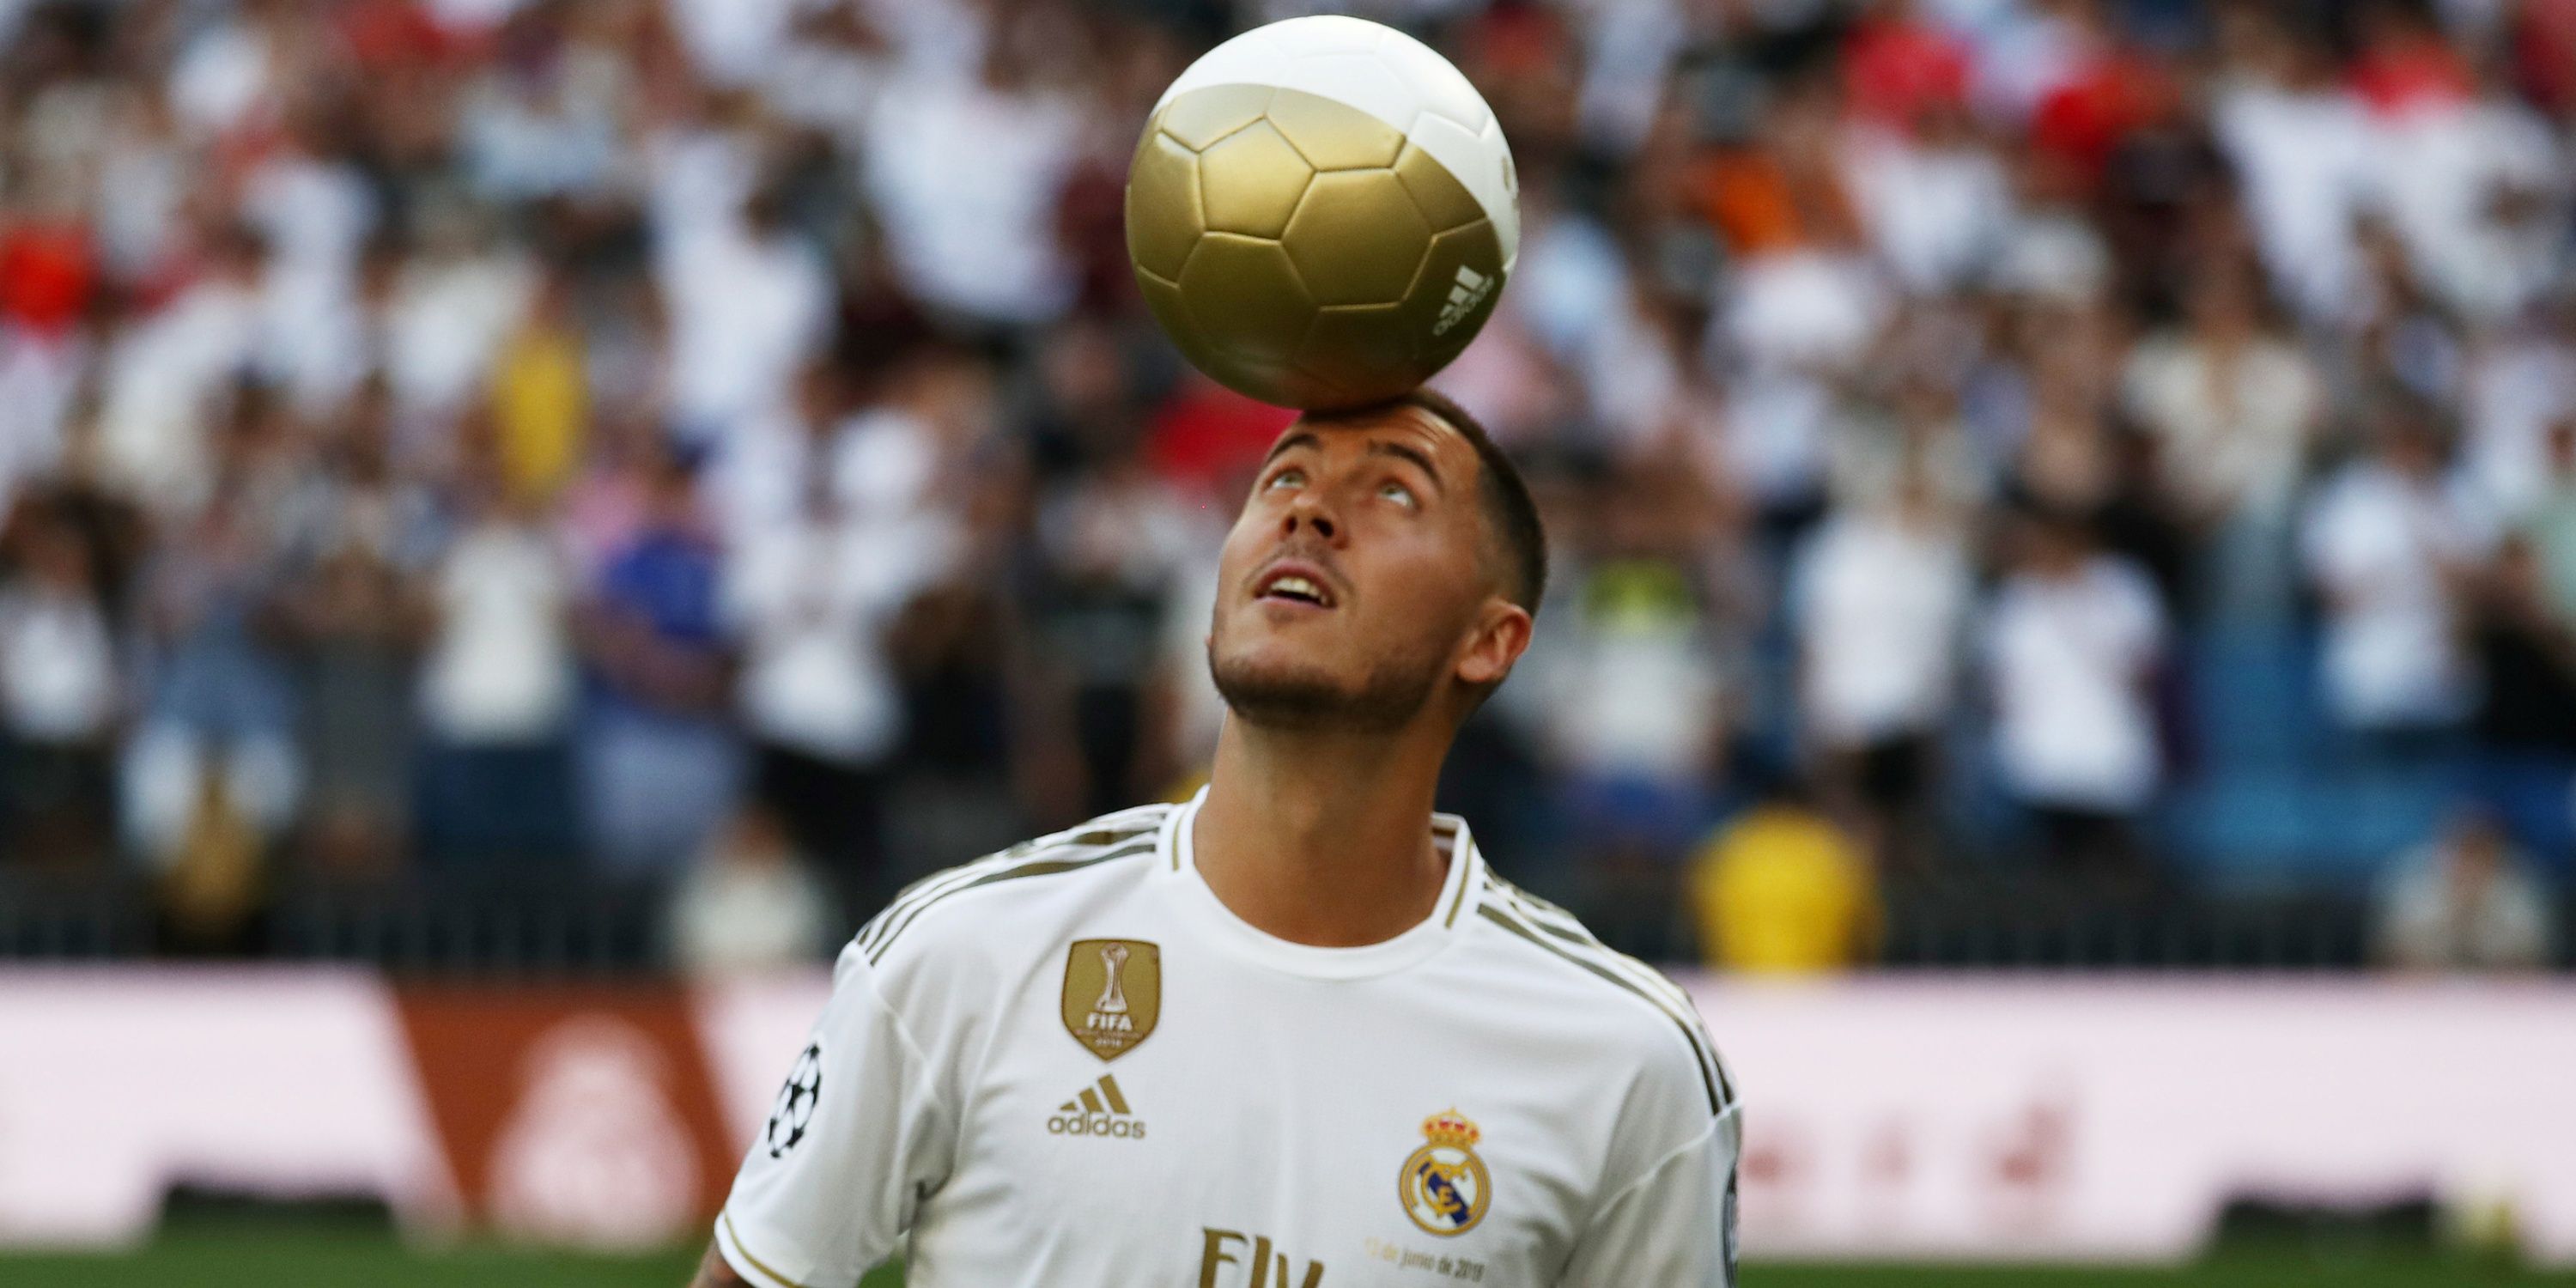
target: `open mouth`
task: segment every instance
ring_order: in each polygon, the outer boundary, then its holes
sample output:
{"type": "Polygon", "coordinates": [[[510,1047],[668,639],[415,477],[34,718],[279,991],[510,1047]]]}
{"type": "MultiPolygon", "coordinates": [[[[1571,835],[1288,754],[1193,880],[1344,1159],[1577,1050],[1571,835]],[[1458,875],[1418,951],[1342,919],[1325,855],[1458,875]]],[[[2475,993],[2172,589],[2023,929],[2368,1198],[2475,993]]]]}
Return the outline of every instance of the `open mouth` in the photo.
{"type": "Polygon", "coordinates": [[[1267,600],[1281,600],[1325,608],[1333,607],[1334,601],[1329,590],[1319,579],[1293,569],[1281,569],[1268,574],[1256,588],[1255,598],[1267,600]]]}

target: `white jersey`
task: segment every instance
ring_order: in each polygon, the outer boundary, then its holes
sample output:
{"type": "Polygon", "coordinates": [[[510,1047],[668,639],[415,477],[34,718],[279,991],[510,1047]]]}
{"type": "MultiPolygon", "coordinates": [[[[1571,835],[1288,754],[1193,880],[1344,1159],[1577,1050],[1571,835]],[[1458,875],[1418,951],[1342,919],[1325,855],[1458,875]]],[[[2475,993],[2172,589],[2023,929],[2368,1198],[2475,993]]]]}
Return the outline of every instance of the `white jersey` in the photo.
{"type": "Polygon", "coordinates": [[[1128,810],[924,880],[896,899],[841,954],[833,994],[732,1191],[715,1236],[728,1264],[759,1288],[846,1288],[882,1259],[905,1255],[910,1288],[1420,1288],[1461,1282],[1496,1287],[1715,1288],[1733,1280],[1733,1187],[1740,1122],[1727,1076],[1682,991],[1488,872],[1462,821],[1434,816],[1449,875],[1432,916],[1391,941],[1333,950],[1277,940],[1235,917],[1200,879],[1191,857],[1193,803],[1128,810]]]}

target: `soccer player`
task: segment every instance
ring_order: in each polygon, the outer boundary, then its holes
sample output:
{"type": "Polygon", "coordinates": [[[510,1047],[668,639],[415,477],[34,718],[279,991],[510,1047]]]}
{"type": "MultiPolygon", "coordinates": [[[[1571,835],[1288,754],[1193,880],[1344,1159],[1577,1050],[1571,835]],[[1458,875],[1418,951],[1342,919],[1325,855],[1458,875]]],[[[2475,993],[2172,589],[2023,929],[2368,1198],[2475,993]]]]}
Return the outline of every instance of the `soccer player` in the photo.
{"type": "Polygon", "coordinates": [[[1525,484],[1477,424],[1447,399],[1421,392],[1362,412],[1303,416],[1277,440],[1223,549],[1208,658],[1229,711],[1207,788],[1189,803],[1120,811],[916,883],[863,929],[839,957],[833,994],[735,1183],[697,1282],[704,1288],[846,1288],[880,1260],[902,1253],[912,1288],[1346,1288],[1366,1284],[1704,1288],[1731,1283],[1739,1114],[1726,1073],[1682,991],[1491,872],[1462,819],[1433,813],[1435,782],[1460,722],[1503,681],[1528,644],[1545,577],[1544,536],[1525,484]]]}

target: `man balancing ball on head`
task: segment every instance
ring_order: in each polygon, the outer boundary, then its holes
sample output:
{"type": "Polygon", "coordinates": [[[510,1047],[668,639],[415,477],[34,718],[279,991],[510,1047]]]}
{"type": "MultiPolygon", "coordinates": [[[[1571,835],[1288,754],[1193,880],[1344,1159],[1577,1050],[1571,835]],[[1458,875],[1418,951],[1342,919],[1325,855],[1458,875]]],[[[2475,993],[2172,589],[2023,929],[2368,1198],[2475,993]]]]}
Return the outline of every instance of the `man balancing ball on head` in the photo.
{"type": "Polygon", "coordinates": [[[917,883],[863,929],[839,958],[833,995],[721,1213],[700,1286],[847,1288],[882,1259],[905,1256],[911,1288],[1343,1288],[1440,1284],[1694,1288],[1731,1283],[1738,1110],[1726,1073],[1681,990],[1491,873],[1462,819],[1433,813],[1434,785],[1457,730],[1527,648],[1546,573],[1543,535],[1525,483],[1473,420],[1442,396],[1420,391],[1369,409],[1301,417],[1276,442],[1223,549],[1208,659],[1229,710],[1208,785],[1192,802],[1120,811],[917,883]]]}

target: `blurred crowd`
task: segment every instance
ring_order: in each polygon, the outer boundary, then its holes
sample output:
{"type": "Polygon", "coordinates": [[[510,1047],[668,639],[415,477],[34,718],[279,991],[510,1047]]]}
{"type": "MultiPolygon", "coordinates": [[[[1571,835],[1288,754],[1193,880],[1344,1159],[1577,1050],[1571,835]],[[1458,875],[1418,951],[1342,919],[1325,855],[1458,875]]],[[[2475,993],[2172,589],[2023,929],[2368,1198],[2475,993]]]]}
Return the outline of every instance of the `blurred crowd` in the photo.
{"type": "MultiPolygon", "coordinates": [[[[1086,814],[1187,789],[1217,725],[1200,653],[1216,542],[1282,413],[1222,392],[1182,366],[1139,305],[1123,255],[1122,177],[1160,88],[1215,39],[1304,5],[1194,0],[0,0],[0,866],[150,872],[185,937],[224,938],[278,885],[546,866],[672,885],[676,950],[688,961],[809,952],[905,877],[1086,814]]],[[[2005,862],[2127,890],[2270,876],[2383,883],[2392,959],[2525,966],[2548,957],[2547,890],[2576,847],[2576,0],[1389,0],[1344,6],[1422,33],[1492,100],[1523,176],[1523,248],[1500,312],[1442,384],[1517,453],[1547,507],[1560,580],[1522,673],[1468,730],[1447,785],[1507,869],[1635,949],[1794,969],[1867,955],[1881,880],[2005,862]]]]}

